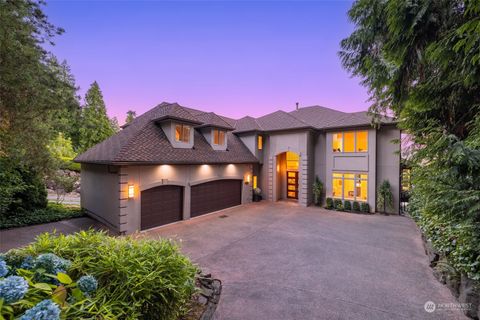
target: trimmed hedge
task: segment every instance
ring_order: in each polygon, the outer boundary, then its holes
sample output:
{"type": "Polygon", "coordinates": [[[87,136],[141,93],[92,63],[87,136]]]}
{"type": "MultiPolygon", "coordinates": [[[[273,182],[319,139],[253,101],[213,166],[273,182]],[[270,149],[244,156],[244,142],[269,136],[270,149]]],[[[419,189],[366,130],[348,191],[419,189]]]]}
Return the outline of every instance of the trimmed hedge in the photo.
{"type": "Polygon", "coordinates": [[[6,214],[7,213],[0,214],[0,229],[5,229],[25,226],[53,222],[72,218],[81,217],[85,215],[83,211],[79,207],[67,206],[53,203],[49,203],[47,208],[28,211],[21,210],[13,214],[12,213],[6,214]]]}
{"type": "Polygon", "coordinates": [[[334,207],[334,203],[332,198],[326,198],[326,208],[329,209],[333,209],[334,207]]]}
{"type": "Polygon", "coordinates": [[[370,207],[368,203],[364,202],[363,202],[360,204],[360,208],[362,212],[369,213],[370,211],[370,207]]]}
{"type": "Polygon", "coordinates": [[[346,211],[350,211],[352,210],[352,206],[350,201],[346,200],[344,202],[344,208],[346,211]]]}
{"type": "Polygon", "coordinates": [[[334,203],[335,210],[342,211],[343,211],[343,205],[342,200],[338,199],[336,199],[335,198],[334,203]]]}
{"type": "Polygon", "coordinates": [[[360,210],[360,206],[359,202],[355,201],[353,203],[353,211],[355,211],[359,212],[360,210]]]}

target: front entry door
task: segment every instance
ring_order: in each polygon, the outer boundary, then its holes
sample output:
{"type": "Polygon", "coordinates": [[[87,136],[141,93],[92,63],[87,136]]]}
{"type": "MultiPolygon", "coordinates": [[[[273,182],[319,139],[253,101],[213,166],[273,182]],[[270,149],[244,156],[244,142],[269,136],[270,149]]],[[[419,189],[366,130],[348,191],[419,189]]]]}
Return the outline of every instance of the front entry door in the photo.
{"type": "Polygon", "coordinates": [[[298,172],[296,171],[287,171],[287,198],[292,199],[298,199],[298,172]]]}

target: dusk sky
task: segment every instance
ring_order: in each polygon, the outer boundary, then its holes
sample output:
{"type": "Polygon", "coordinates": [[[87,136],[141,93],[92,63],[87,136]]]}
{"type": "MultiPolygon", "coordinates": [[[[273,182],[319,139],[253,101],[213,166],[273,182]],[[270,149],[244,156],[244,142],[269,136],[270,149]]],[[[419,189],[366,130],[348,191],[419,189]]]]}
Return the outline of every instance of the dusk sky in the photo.
{"type": "Polygon", "coordinates": [[[52,50],[60,60],[66,59],[71,67],[82,96],[94,80],[98,82],[103,92],[109,115],[117,117],[120,123],[124,122],[126,110],[132,109],[141,114],[162,101],[177,102],[182,105],[237,118],[247,115],[258,116],[280,109],[287,111],[294,110],[296,101],[302,106],[321,105],[344,111],[366,110],[368,106],[366,89],[359,84],[359,79],[353,78],[342,67],[338,56],[339,42],[353,31],[353,25],[348,21],[347,12],[352,3],[345,1],[165,1],[77,1],[49,1],[45,9],[50,21],[67,31],[56,39],[56,45],[52,50]]]}

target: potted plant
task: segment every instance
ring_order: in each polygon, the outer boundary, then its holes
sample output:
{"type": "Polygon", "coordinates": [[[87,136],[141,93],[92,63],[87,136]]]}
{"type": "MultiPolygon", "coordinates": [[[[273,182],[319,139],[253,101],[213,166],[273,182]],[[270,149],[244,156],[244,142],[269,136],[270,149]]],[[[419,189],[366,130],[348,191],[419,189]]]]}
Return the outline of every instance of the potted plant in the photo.
{"type": "Polygon", "coordinates": [[[254,202],[258,202],[262,200],[261,189],[259,188],[255,188],[253,191],[253,200],[254,202]]]}
{"type": "Polygon", "coordinates": [[[317,207],[318,206],[321,204],[321,197],[323,190],[323,184],[317,175],[313,184],[314,203],[317,207]]]}

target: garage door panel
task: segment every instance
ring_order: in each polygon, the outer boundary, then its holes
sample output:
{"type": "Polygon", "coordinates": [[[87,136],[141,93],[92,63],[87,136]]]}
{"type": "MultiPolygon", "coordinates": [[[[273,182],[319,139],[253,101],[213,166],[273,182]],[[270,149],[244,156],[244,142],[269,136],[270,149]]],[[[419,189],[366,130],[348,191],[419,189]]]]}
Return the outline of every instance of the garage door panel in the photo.
{"type": "Polygon", "coordinates": [[[193,217],[241,204],[241,200],[242,180],[217,180],[197,185],[191,187],[191,216],[193,217]]]}
{"type": "Polygon", "coordinates": [[[177,186],[161,186],[153,188],[141,192],[141,228],[142,230],[178,221],[182,219],[183,213],[183,187],[177,186]]]}

